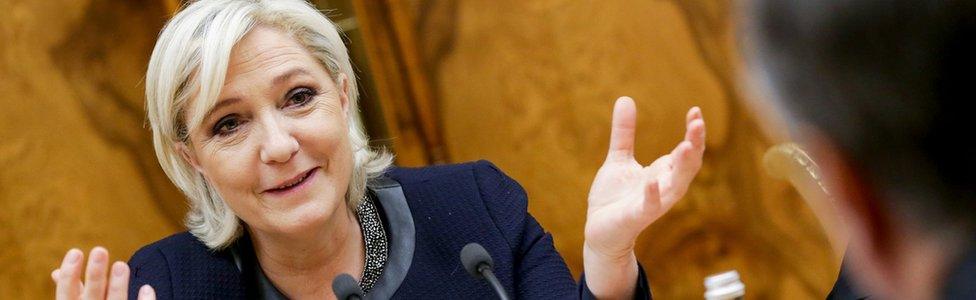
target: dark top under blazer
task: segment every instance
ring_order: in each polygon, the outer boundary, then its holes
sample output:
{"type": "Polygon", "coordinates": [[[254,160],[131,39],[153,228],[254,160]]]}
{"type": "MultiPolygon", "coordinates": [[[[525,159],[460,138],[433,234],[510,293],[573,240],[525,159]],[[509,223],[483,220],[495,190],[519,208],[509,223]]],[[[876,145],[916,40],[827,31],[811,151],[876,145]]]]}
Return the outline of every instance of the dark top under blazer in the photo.
{"type": "MultiPolygon", "coordinates": [[[[583,281],[577,285],[563,260],[553,247],[553,240],[527,211],[526,193],[520,185],[486,160],[470,163],[419,168],[391,168],[385,175],[400,183],[415,224],[415,251],[409,270],[393,297],[401,299],[436,298],[469,299],[488,299],[496,297],[486,282],[468,276],[460,263],[458,256],[461,248],[469,242],[479,242],[493,255],[496,275],[508,292],[521,299],[563,299],[592,297],[583,281]]],[[[136,299],[139,287],[147,283],[154,288],[159,299],[216,298],[253,298],[255,288],[245,283],[229,251],[211,251],[191,234],[184,232],[166,238],[144,247],[135,253],[129,263],[132,271],[129,290],[130,298],[136,299]]],[[[644,272],[640,269],[635,298],[648,299],[650,295],[644,272]]]]}

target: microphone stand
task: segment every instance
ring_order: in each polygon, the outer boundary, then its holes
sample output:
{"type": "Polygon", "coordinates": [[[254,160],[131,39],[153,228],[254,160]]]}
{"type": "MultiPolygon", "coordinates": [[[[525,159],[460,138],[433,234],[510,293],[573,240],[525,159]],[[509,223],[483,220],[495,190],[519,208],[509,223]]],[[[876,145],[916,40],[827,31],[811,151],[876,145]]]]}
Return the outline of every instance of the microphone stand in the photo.
{"type": "Polygon", "coordinates": [[[500,282],[493,273],[491,266],[483,263],[478,265],[478,272],[489,282],[490,286],[494,289],[500,300],[510,300],[506,292],[500,282]]]}

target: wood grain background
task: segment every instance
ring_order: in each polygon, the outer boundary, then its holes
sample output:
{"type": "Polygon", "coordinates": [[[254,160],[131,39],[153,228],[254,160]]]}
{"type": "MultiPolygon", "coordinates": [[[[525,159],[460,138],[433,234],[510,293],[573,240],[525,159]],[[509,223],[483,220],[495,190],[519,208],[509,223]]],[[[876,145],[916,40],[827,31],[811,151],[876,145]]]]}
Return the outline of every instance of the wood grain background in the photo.
{"type": "MultiPolygon", "coordinates": [[[[446,0],[368,1],[398,8],[392,15],[409,16],[410,23],[390,22],[399,33],[410,32],[414,39],[410,48],[420,59],[410,72],[378,68],[378,62],[359,63],[366,76],[411,80],[420,73],[429,89],[428,118],[388,123],[393,146],[419,130],[438,133],[437,149],[425,149],[431,142],[411,135],[400,162],[412,165],[432,158],[458,162],[488,158],[525,186],[530,196],[530,210],[554,235],[559,249],[575,273],[579,273],[586,192],[605,154],[612,101],[623,94],[636,98],[639,111],[638,158],[647,162],[666,152],[681,138],[683,113],[692,105],[702,106],[708,126],[708,148],[705,166],[685,199],[643,235],[637,248],[657,298],[702,298],[702,277],[732,268],[743,274],[749,298],[823,298],[835,278],[837,267],[821,230],[807,207],[791,187],[764,174],[760,157],[770,145],[743,107],[736,85],[737,62],[730,19],[732,4],[726,0],[514,1],[446,0]]],[[[154,39],[178,1],[48,0],[0,0],[0,165],[0,299],[51,298],[53,290],[48,275],[69,247],[107,246],[115,259],[127,259],[138,247],[183,229],[184,200],[157,167],[144,117],[142,79],[154,39]]],[[[395,109],[418,109],[400,98],[374,99],[384,93],[372,92],[364,106],[381,107],[383,114],[411,115],[395,109]]],[[[385,46],[366,37],[358,51],[385,46]]],[[[333,15],[352,16],[352,11],[340,11],[333,15]]],[[[338,8],[352,9],[342,0],[338,8]]],[[[385,124],[374,118],[369,125],[385,124]]]]}
{"type": "Polygon", "coordinates": [[[512,0],[490,1],[467,0],[445,1],[415,0],[413,6],[418,39],[432,82],[446,149],[452,162],[489,158],[526,187],[530,198],[530,210],[555,237],[557,246],[575,273],[581,271],[581,250],[586,198],[589,185],[606,152],[613,99],[623,95],[634,97],[638,105],[637,158],[647,163],[667,152],[682,138],[684,112],[693,105],[702,107],[708,129],[708,146],[702,171],[681,203],[644,233],[638,245],[639,258],[647,270],[654,294],[663,299],[700,299],[704,291],[702,279],[709,274],[736,268],[743,276],[749,298],[802,299],[824,298],[836,277],[837,264],[815,218],[790,185],[768,176],[761,167],[761,156],[772,143],[764,137],[744,107],[737,88],[738,61],[731,20],[733,3],[725,0],[615,1],[512,0]]]}
{"type": "Polygon", "coordinates": [[[150,132],[144,127],[143,90],[142,79],[155,37],[171,9],[163,1],[54,0],[50,1],[0,1],[0,97],[0,261],[0,299],[37,299],[53,297],[53,285],[49,276],[69,247],[76,247],[87,250],[96,245],[108,246],[114,259],[126,260],[139,247],[179,230],[185,207],[182,197],[159,169],[151,147],[150,132]]]}

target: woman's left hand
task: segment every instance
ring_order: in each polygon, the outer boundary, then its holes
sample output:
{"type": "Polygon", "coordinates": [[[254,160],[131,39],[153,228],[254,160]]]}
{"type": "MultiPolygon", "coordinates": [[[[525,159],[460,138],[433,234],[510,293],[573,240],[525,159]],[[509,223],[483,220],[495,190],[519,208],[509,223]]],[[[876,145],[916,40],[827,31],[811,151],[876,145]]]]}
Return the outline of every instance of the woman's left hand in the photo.
{"type": "Polygon", "coordinates": [[[644,229],[664,214],[678,201],[682,198],[701,166],[703,153],[705,149],[705,126],[700,109],[695,106],[687,112],[685,137],[670,153],[659,158],[646,167],[634,159],[634,145],[636,121],[636,108],[633,99],[622,97],[616,101],[613,113],[609,152],[604,163],[597,173],[589,192],[587,218],[585,230],[584,263],[588,287],[599,296],[598,289],[607,290],[605,295],[621,295],[611,291],[618,285],[625,283],[632,288],[636,278],[612,278],[625,274],[636,274],[636,259],[633,252],[636,239],[644,229]],[[632,269],[624,272],[620,268],[632,269]]]}

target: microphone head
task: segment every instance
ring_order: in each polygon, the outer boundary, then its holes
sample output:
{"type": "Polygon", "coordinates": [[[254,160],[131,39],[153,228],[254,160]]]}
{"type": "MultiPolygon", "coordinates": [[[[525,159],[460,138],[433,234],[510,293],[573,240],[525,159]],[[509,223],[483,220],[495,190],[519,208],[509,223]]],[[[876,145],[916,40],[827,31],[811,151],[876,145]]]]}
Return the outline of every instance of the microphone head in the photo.
{"type": "Polygon", "coordinates": [[[358,283],[350,274],[342,273],[335,278],[332,283],[333,291],[338,299],[342,300],[351,299],[362,299],[364,294],[358,283]]]}
{"type": "Polygon", "coordinates": [[[479,265],[486,264],[489,268],[493,267],[492,259],[489,253],[478,243],[470,243],[463,247],[460,253],[460,259],[467,272],[476,278],[480,279],[482,276],[478,269],[479,265]]]}

